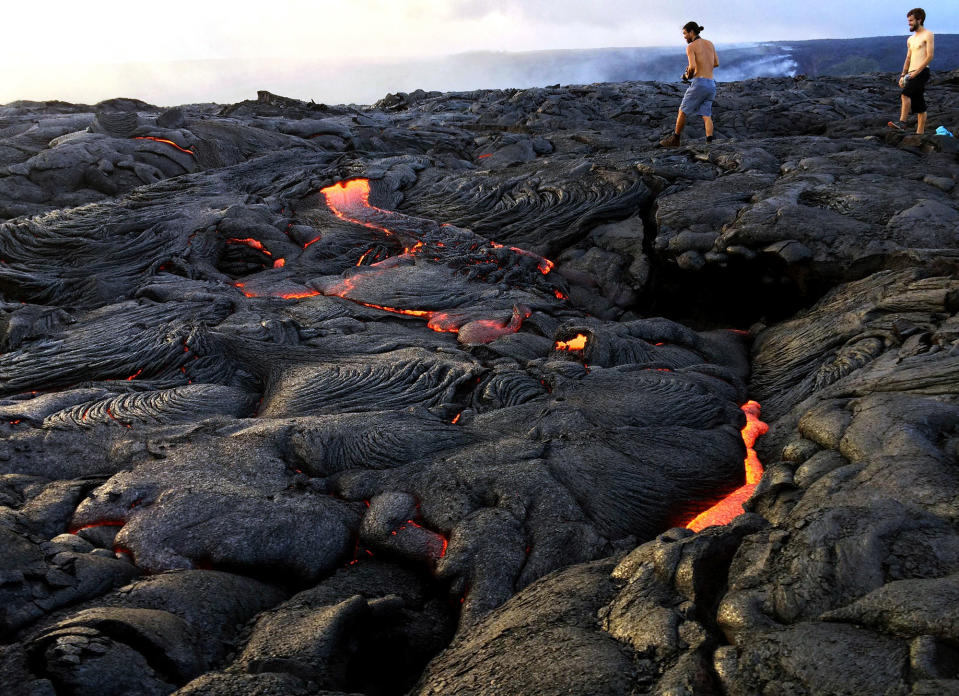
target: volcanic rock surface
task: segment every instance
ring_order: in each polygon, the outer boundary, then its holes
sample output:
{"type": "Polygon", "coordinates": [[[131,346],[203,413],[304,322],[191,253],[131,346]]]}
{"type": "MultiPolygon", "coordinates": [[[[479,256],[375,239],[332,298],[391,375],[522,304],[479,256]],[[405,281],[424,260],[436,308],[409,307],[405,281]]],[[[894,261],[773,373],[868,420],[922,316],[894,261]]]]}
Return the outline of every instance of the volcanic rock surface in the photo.
{"type": "MultiPolygon", "coordinates": [[[[706,146],[699,123],[679,150],[655,147],[675,117],[681,86],[639,82],[461,93],[393,93],[369,108],[331,107],[260,93],[257,101],[165,109],[123,98],[95,105],[21,102],[0,107],[0,683],[12,696],[163,694],[959,694],[959,148],[953,138],[885,132],[899,97],[889,74],[850,79],[766,79],[722,85],[715,112],[718,140],[706,146]],[[732,514],[712,508],[730,494],[732,514]]],[[[959,132],[959,72],[936,75],[929,89],[931,121],[959,132]]]]}

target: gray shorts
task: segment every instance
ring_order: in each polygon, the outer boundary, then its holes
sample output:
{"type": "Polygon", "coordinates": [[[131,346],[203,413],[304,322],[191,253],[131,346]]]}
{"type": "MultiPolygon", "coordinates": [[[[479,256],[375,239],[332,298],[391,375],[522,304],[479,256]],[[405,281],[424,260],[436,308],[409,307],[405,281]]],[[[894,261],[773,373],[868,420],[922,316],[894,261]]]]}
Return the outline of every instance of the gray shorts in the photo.
{"type": "Polygon", "coordinates": [[[700,116],[711,117],[712,104],[716,93],[716,84],[714,79],[704,78],[693,78],[684,96],[679,109],[688,116],[700,116]]]}

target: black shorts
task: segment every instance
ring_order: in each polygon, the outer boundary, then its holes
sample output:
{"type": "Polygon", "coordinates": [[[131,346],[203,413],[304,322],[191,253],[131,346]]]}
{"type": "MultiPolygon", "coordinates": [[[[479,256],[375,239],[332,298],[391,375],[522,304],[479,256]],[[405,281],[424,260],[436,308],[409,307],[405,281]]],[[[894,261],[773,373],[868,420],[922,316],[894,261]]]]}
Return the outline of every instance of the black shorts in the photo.
{"type": "Polygon", "coordinates": [[[930,72],[927,66],[914,77],[910,79],[902,90],[902,95],[911,98],[911,113],[918,114],[925,113],[927,109],[924,93],[926,85],[930,78],[930,72]]]}

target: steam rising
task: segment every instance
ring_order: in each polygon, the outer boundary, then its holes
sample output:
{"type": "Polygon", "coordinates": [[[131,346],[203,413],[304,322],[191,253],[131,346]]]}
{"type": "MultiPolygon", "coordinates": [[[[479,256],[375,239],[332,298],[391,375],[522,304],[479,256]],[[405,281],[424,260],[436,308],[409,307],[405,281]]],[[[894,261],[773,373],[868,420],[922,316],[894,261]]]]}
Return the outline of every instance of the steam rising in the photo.
{"type": "MultiPolygon", "coordinates": [[[[371,104],[391,92],[416,90],[461,91],[488,88],[520,88],[562,84],[587,84],[610,81],[651,80],[676,80],[686,64],[682,47],[665,48],[624,48],[510,52],[476,52],[429,58],[302,60],[215,60],[87,65],[57,68],[42,93],[24,77],[11,76],[6,92],[34,100],[53,99],[89,104],[118,96],[133,97],[158,105],[207,102],[232,103],[254,97],[259,88],[300,99],[332,104],[342,103],[371,104]],[[86,78],[92,70],[98,75],[98,86],[92,86],[86,78]]],[[[721,81],[743,80],[751,77],[794,75],[798,67],[787,46],[772,43],[719,47],[722,65],[716,76],[721,81]]]]}

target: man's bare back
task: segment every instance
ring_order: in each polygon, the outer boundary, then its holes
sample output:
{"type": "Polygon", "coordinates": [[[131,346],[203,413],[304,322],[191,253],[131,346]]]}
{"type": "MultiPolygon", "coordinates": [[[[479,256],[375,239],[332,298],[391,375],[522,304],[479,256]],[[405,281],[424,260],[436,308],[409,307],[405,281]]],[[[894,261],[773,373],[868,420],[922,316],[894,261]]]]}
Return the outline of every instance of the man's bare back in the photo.
{"type": "Polygon", "coordinates": [[[713,43],[706,39],[700,37],[694,40],[687,45],[687,54],[690,68],[688,72],[693,77],[713,79],[713,69],[719,65],[717,54],[713,43]]]}

